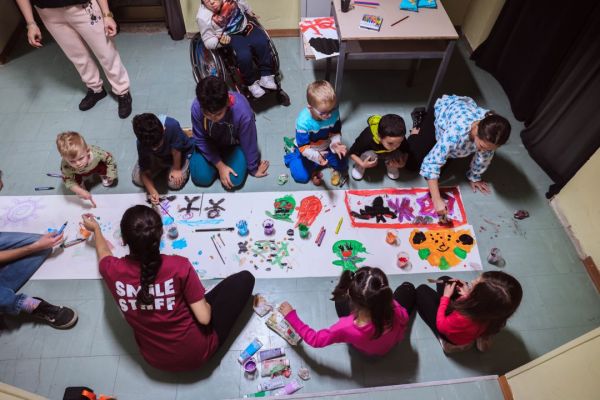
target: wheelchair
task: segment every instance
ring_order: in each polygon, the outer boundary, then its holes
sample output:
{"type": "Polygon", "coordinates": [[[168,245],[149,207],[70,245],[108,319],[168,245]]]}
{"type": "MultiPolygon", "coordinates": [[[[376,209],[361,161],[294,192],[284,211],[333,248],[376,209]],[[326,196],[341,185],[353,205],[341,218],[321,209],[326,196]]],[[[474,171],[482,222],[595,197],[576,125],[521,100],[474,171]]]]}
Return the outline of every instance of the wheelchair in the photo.
{"type": "MultiPolygon", "coordinates": [[[[257,99],[253,97],[243,79],[238,67],[235,52],[231,46],[226,46],[213,50],[209,50],[204,45],[199,32],[191,39],[190,46],[190,59],[192,66],[193,75],[196,82],[208,76],[216,76],[224,79],[230,89],[237,91],[245,96],[251,103],[257,99]]],[[[274,72],[277,89],[272,90],[266,89],[267,93],[271,92],[275,92],[278,103],[286,107],[290,105],[290,99],[287,93],[282,89],[281,84],[282,75],[280,71],[280,66],[278,54],[276,48],[267,32],[256,19],[247,15],[248,23],[252,22],[257,28],[263,30],[268,38],[272,56],[272,68],[274,72]]]]}

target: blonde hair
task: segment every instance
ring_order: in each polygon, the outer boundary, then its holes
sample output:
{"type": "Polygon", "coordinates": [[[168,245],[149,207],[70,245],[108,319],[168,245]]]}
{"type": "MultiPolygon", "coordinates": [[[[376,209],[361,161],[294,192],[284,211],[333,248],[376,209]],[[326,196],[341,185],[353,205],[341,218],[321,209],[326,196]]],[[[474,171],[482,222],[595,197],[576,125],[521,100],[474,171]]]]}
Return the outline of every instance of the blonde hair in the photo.
{"type": "Polygon", "coordinates": [[[331,105],[335,104],[337,100],[334,88],[328,81],[322,80],[318,80],[309,84],[307,88],[307,101],[310,106],[314,107],[320,105],[331,105]]]}
{"type": "Polygon", "coordinates": [[[56,143],[59,154],[64,158],[72,158],[76,157],[83,152],[85,152],[88,150],[88,146],[85,140],[79,133],[72,131],[67,131],[57,135],[56,143]]]}

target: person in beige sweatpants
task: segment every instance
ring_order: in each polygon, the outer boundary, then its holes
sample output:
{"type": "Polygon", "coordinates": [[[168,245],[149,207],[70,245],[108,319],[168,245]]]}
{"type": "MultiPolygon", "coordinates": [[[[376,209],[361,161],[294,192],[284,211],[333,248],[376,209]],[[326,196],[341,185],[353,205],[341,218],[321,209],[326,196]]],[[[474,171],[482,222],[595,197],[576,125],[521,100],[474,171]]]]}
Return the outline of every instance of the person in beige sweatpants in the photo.
{"type": "Polygon", "coordinates": [[[80,110],[84,111],[93,107],[96,103],[107,95],[105,91],[98,67],[89,50],[93,52],[103,69],[118,100],[119,106],[118,114],[121,119],[130,116],[132,99],[130,93],[130,83],[128,74],[112,39],[117,34],[117,27],[109,8],[106,0],[16,0],[19,7],[27,23],[28,40],[31,45],[37,48],[42,46],[42,34],[34,19],[32,5],[35,7],[46,28],[78,71],[82,80],[88,88],[87,93],[79,105],[80,110]]]}

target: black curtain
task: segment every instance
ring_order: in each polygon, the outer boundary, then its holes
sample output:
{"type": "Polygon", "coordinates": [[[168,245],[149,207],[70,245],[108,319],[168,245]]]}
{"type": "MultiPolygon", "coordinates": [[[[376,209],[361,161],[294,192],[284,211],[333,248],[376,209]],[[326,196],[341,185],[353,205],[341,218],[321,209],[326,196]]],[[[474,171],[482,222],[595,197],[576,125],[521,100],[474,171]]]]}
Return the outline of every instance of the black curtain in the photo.
{"type": "Polygon", "coordinates": [[[564,2],[533,0],[507,0],[501,13],[488,38],[473,54],[476,64],[489,72],[500,82],[507,94],[515,117],[525,122],[526,127],[521,133],[522,140],[530,155],[545,171],[555,183],[547,193],[548,197],[555,195],[600,146],[600,3],[594,1],[564,2]]]}

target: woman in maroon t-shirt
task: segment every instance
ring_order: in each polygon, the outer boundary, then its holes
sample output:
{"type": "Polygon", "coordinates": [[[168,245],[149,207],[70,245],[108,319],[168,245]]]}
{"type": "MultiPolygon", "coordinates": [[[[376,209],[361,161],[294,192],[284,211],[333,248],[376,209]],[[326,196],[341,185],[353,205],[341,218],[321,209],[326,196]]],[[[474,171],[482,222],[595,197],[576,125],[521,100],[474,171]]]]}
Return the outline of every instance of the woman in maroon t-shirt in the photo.
{"type": "Polygon", "coordinates": [[[130,254],[122,258],[114,258],[97,222],[91,214],[83,215],[84,227],[94,233],[100,273],[128,323],[133,328],[136,341],[144,358],[150,365],[163,370],[180,371],[195,369],[204,364],[225,340],[252,293],[255,277],[247,270],[227,277],[207,294],[188,258],[160,254],[159,248],[163,230],[161,217],[148,206],[138,205],[128,209],[122,217],[120,226],[124,244],[129,246],[130,254]]]}
{"type": "Polygon", "coordinates": [[[426,322],[441,342],[444,352],[449,353],[469,348],[476,342],[477,348],[481,351],[486,351],[491,345],[491,336],[499,332],[509,318],[517,310],[522,298],[522,289],[520,283],[512,276],[500,271],[489,271],[483,273],[469,284],[465,282],[445,276],[438,279],[437,292],[426,285],[420,285],[417,289],[417,310],[422,319],[426,322]]]}

